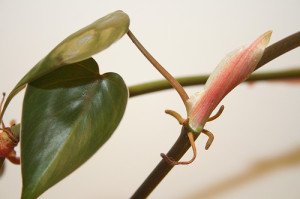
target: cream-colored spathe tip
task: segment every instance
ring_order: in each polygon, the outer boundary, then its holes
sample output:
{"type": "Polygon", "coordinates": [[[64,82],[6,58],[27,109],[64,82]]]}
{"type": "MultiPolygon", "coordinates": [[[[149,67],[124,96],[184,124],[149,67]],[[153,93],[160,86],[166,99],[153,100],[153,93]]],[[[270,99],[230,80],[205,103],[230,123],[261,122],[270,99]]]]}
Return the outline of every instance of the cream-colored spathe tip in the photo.
{"type": "Polygon", "coordinates": [[[273,31],[271,30],[266,32],[260,37],[262,38],[261,45],[265,45],[264,46],[268,45],[273,31]]]}

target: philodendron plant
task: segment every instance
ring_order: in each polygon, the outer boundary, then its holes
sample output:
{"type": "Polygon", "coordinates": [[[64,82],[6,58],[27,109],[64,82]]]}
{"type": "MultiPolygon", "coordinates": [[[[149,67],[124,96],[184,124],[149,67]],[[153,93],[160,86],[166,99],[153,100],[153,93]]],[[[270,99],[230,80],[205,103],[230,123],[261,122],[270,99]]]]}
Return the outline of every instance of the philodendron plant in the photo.
{"type": "Polygon", "coordinates": [[[185,78],[175,78],[162,67],[141,44],[129,29],[130,20],[127,14],[122,11],[115,11],[74,33],[65,39],[31,69],[17,84],[4,101],[5,93],[0,106],[1,111],[0,118],[2,125],[0,133],[0,166],[2,167],[5,158],[15,164],[21,164],[23,184],[21,197],[25,199],[37,198],[44,192],[74,171],[91,157],[111,136],[119,124],[124,114],[128,98],[139,95],[172,87],[177,91],[186,109],[186,117],[184,118],[174,111],[166,109],[166,113],[175,117],[182,126],[182,133],[168,154],[162,154],[163,158],[161,162],[131,198],[146,198],[175,164],[191,164],[196,157],[196,147],[194,141],[200,133],[206,134],[209,138],[205,148],[208,149],[214,138],[213,134],[204,128],[206,123],[215,119],[222,114],[224,107],[223,105],[213,117],[211,114],[225,96],[239,84],[246,80],[289,78],[300,77],[300,70],[280,71],[272,75],[263,73],[250,76],[252,72],[271,60],[299,46],[300,42],[300,32],[296,33],[268,47],[272,31],[268,31],[260,36],[249,45],[239,49],[227,55],[210,76],[197,76],[185,78]],[[121,38],[126,33],[136,46],[153,65],[167,79],[156,82],[127,87],[121,76],[116,73],[112,72],[102,74],[97,63],[91,56],[102,51],[121,38]],[[4,113],[13,97],[26,87],[25,96],[24,96],[21,122],[17,125],[13,120],[8,128],[3,122],[4,113]],[[182,86],[202,84],[207,80],[204,90],[189,97],[182,86]],[[179,161],[191,145],[193,149],[194,155],[190,161],[179,161]],[[20,140],[21,146],[21,158],[17,155],[14,149],[20,140]]]}

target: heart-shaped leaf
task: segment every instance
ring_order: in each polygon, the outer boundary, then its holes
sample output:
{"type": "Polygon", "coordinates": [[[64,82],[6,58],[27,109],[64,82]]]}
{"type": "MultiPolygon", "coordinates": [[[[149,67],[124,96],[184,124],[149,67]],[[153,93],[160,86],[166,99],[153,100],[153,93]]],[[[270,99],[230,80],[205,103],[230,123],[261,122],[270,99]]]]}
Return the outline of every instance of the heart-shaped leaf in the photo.
{"type": "Polygon", "coordinates": [[[9,103],[13,97],[25,87],[27,83],[31,82],[65,65],[77,62],[84,60],[101,51],[107,48],[116,41],[121,38],[124,34],[128,32],[129,26],[130,21],[128,15],[122,11],[118,10],[103,17],[91,24],[74,33],[68,37],[59,44],[43,59],[32,68],[19,82],[11,92],[7,98],[2,111],[0,115],[0,122],[9,103]]]}
{"type": "Polygon", "coordinates": [[[29,84],[26,90],[24,100],[21,127],[21,154],[23,185],[22,198],[35,198],[75,170],[94,154],[110,137],[118,125],[124,113],[128,97],[128,90],[123,80],[118,74],[112,73],[107,73],[103,75],[99,75],[93,64],[84,62],[91,62],[91,58],[89,60],[75,64],[65,66],[29,84]]]}

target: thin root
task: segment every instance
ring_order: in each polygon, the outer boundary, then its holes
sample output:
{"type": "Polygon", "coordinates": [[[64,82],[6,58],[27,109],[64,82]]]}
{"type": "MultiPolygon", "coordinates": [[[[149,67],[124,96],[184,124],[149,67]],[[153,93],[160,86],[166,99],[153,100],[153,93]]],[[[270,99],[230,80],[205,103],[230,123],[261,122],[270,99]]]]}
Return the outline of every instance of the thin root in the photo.
{"type": "Polygon", "coordinates": [[[1,121],[2,129],[1,127],[2,130],[6,129],[6,127],[3,121],[4,120],[1,121]]]}
{"type": "Polygon", "coordinates": [[[187,120],[183,118],[180,114],[175,111],[167,109],[166,111],[165,109],[165,113],[170,115],[174,117],[179,123],[179,124],[184,125],[187,123],[187,120]]]}
{"type": "Polygon", "coordinates": [[[202,132],[203,133],[208,136],[208,139],[206,143],[205,149],[208,150],[212,143],[214,139],[214,137],[213,133],[212,133],[209,131],[205,129],[203,129],[202,132]]]}
{"type": "Polygon", "coordinates": [[[0,113],[2,110],[2,106],[4,102],[5,98],[5,94],[6,95],[4,91],[2,94],[2,99],[0,103],[0,113]]]}
{"type": "Polygon", "coordinates": [[[193,150],[193,156],[191,160],[187,161],[181,161],[183,162],[173,160],[173,158],[169,157],[165,154],[162,153],[161,156],[166,162],[172,166],[179,165],[187,165],[191,163],[196,159],[197,153],[195,144],[194,139],[193,133],[191,132],[190,131],[187,135],[189,139],[191,146],[193,150]]]}
{"type": "MultiPolygon", "coordinates": [[[[5,95],[6,95],[4,91],[2,94],[2,99],[0,103],[0,114],[2,111],[2,107],[5,100],[5,95]]],[[[1,122],[2,128],[0,129],[4,129],[5,127],[4,123],[3,122],[2,120],[1,122]]]]}
{"type": "Polygon", "coordinates": [[[219,109],[217,113],[213,116],[208,119],[207,121],[209,122],[214,120],[218,118],[222,113],[224,109],[224,105],[222,105],[219,109]]]}

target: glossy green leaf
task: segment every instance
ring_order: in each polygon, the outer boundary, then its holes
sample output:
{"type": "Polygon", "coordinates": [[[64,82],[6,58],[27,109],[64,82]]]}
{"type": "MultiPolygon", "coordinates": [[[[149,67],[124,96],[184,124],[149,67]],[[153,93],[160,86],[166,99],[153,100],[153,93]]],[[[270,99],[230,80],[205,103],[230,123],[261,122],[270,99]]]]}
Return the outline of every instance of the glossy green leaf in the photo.
{"type": "Polygon", "coordinates": [[[63,67],[29,84],[26,90],[23,107],[21,134],[21,150],[23,183],[22,198],[35,198],[75,170],[94,154],[110,137],[118,125],[124,113],[128,97],[128,90],[123,80],[118,74],[112,73],[107,73],[101,76],[81,62],[82,67],[78,64],[74,64],[63,67]],[[90,77],[86,78],[90,73],[90,77]]]}
{"type": "Polygon", "coordinates": [[[43,59],[32,68],[19,82],[11,92],[8,97],[3,107],[3,111],[0,115],[0,121],[9,103],[13,97],[25,87],[27,83],[31,82],[63,66],[67,64],[78,62],[84,60],[101,51],[107,48],[112,44],[119,39],[128,32],[129,26],[130,21],[128,15],[122,11],[118,10],[103,17],[91,24],[74,33],[68,37],[59,44],[43,59]]]}

